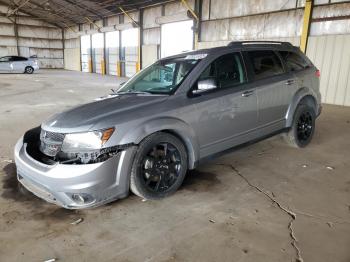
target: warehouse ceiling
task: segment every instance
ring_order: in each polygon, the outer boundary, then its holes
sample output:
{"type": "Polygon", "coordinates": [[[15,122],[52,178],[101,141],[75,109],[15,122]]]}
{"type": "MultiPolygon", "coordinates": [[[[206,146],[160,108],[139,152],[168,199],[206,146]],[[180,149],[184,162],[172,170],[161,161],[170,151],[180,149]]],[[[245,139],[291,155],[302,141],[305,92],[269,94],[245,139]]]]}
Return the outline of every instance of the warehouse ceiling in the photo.
{"type": "Polygon", "coordinates": [[[4,4],[9,7],[7,14],[1,14],[10,17],[14,16],[19,12],[21,12],[41,20],[45,21],[63,28],[79,24],[102,19],[109,16],[122,13],[120,7],[127,11],[133,11],[142,8],[171,1],[167,0],[92,0],[0,0],[0,4],[4,4]]]}

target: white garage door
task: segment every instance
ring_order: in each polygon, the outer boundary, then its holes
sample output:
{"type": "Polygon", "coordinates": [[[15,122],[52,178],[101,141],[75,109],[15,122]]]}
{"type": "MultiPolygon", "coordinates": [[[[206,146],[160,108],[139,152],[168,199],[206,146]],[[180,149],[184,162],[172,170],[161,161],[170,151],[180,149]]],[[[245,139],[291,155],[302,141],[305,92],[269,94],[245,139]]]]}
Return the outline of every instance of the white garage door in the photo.
{"type": "Polygon", "coordinates": [[[116,31],[112,32],[107,32],[106,35],[106,62],[107,68],[106,72],[111,75],[118,75],[119,67],[118,69],[119,55],[119,31],[116,31]]]}
{"type": "Polygon", "coordinates": [[[92,47],[93,71],[95,73],[100,73],[100,74],[104,73],[104,34],[102,33],[92,34],[92,47]]]}
{"type": "Polygon", "coordinates": [[[164,24],[161,27],[161,58],[181,53],[187,51],[193,50],[194,37],[193,30],[193,20],[178,22],[164,24]]]}
{"type": "Polygon", "coordinates": [[[139,36],[139,31],[136,27],[131,29],[123,30],[122,33],[122,43],[124,59],[123,60],[125,61],[124,65],[125,75],[126,77],[130,77],[134,75],[137,71],[138,62],[139,36]]]}
{"type": "Polygon", "coordinates": [[[85,36],[81,36],[81,67],[83,72],[90,72],[91,68],[91,46],[90,35],[83,35],[85,36]]]}

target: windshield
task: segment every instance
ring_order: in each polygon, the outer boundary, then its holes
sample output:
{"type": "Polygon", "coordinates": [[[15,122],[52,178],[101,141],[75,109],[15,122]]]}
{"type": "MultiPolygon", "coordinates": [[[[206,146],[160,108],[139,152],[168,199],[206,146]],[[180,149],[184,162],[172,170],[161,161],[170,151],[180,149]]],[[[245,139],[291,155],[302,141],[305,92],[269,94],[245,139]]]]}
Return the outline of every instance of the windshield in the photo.
{"type": "Polygon", "coordinates": [[[129,80],[126,84],[119,89],[117,93],[123,93],[144,92],[154,94],[170,94],[176,90],[177,88],[198,62],[201,60],[197,59],[189,59],[183,57],[181,58],[171,59],[159,61],[143,70],[138,74],[134,77],[129,80]]]}

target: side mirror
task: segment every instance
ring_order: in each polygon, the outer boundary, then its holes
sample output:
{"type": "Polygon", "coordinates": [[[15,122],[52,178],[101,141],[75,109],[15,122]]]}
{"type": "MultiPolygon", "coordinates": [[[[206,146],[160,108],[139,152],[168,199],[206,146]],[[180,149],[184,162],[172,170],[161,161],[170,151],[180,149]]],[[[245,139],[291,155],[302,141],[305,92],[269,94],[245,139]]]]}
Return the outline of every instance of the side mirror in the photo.
{"type": "Polygon", "coordinates": [[[216,89],[217,87],[217,83],[215,79],[216,78],[207,78],[209,79],[199,80],[197,85],[197,89],[193,90],[192,94],[201,94],[201,93],[216,89]]]}

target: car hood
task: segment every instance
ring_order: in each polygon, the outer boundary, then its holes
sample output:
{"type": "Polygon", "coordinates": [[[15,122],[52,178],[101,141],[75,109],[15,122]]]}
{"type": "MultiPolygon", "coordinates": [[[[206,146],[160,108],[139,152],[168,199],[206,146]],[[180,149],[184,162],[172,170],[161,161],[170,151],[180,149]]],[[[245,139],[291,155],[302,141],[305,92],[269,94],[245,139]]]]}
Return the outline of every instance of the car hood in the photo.
{"type": "Polygon", "coordinates": [[[118,124],[118,120],[131,118],[132,113],[134,117],[137,112],[144,112],[146,107],[152,105],[152,107],[156,104],[161,103],[167,100],[168,96],[152,95],[126,94],[122,95],[111,95],[104,98],[100,98],[93,102],[78,106],[58,114],[53,115],[47,120],[42,123],[42,128],[48,131],[54,132],[65,133],[84,132],[103,128],[107,128],[118,124]]]}

